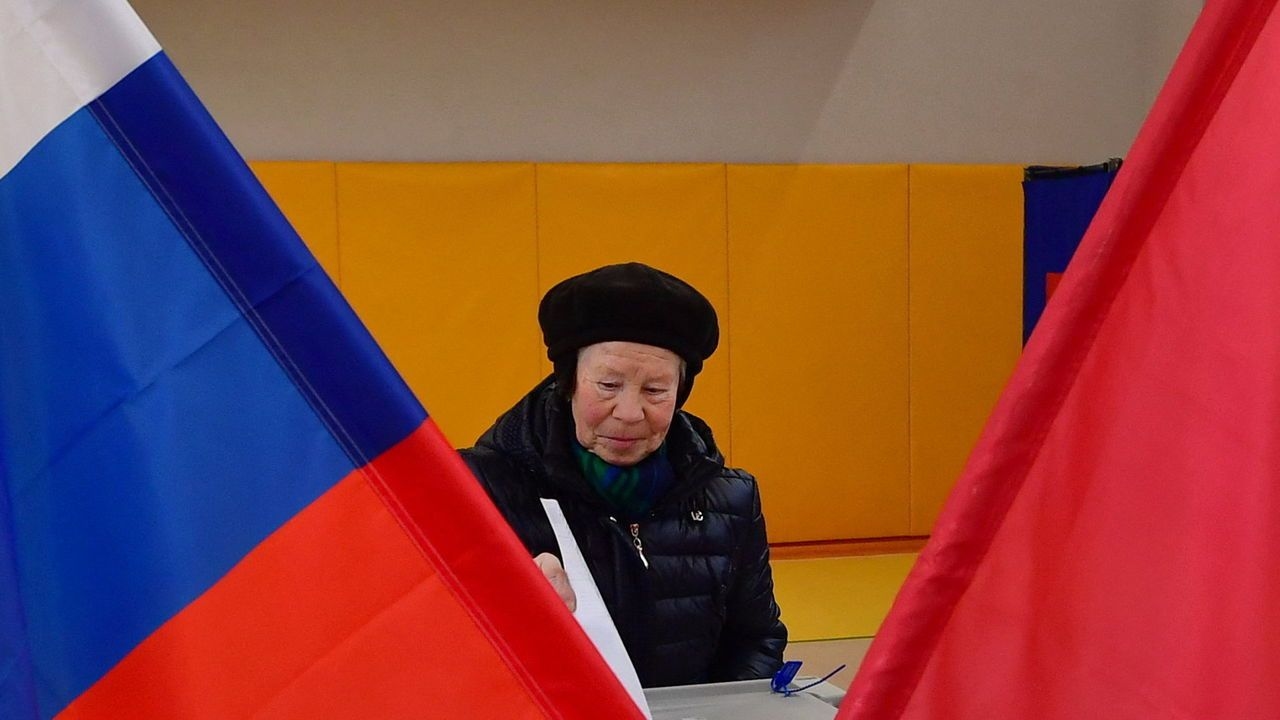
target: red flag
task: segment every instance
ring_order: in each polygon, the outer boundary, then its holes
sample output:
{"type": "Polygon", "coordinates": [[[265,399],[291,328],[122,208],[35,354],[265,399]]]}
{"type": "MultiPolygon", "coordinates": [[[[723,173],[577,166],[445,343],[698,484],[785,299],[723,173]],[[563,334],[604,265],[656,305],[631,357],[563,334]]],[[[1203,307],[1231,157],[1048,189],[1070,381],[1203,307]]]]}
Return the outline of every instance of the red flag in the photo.
{"type": "Polygon", "coordinates": [[[934,533],[875,642],[839,714],[842,719],[964,718],[1280,718],[1280,355],[1280,23],[1273,0],[1224,0],[1208,3],[1108,197],[1101,208],[954,490],[934,533]]]}

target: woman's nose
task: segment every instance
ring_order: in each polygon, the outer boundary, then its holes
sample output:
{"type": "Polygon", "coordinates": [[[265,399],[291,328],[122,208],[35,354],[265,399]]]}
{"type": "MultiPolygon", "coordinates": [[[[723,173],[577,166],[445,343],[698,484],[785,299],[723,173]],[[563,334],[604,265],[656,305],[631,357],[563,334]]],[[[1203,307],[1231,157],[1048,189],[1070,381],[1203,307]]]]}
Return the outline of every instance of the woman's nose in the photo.
{"type": "Polygon", "coordinates": [[[630,392],[625,392],[620,394],[614,408],[613,414],[618,420],[631,423],[643,420],[644,416],[643,407],[638,393],[630,392]]]}

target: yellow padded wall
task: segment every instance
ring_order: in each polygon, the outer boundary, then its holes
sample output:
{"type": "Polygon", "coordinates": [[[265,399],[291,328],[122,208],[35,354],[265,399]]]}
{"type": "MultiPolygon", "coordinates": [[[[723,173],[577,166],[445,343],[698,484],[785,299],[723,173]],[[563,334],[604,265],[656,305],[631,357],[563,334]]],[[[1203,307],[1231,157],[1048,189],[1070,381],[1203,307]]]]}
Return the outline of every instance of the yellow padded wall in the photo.
{"type": "Polygon", "coordinates": [[[724,165],[712,164],[539,164],[537,168],[539,256],[538,291],[542,293],[564,278],[601,265],[635,260],[658,267],[686,280],[706,295],[716,309],[722,325],[721,345],[698,377],[687,408],[709,423],[724,454],[730,453],[728,353],[726,349],[727,287],[724,165]]]}
{"type": "Polygon", "coordinates": [[[254,161],[249,166],[334,282],[339,283],[338,238],[334,162],[254,161]]]}
{"type": "Polygon", "coordinates": [[[531,164],[379,164],[339,163],[337,169],[342,284],[345,295],[450,440],[458,447],[466,446],[538,381],[541,346],[535,315],[537,299],[534,170],[531,164]]]}
{"type": "Polygon", "coordinates": [[[1020,350],[1021,166],[910,166],[898,166],[797,166],[501,164],[348,164],[258,161],[251,167],[456,445],[465,446],[547,371],[534,313],[542,293],[561,278],[604,263],[635,259],[666,268],[694,283],[711,299],[722,319],[722,345],[700,378],[689,408],[709,421],[732,460],[761,476],[774,542],[927,534],[1020,350]]]}
{"type": "Polygon", "coordinates": [[[912,165],[910,170],[911,472],[911,534],[928,534],[1021,350],[1022,217],[1021,166],[912,165]]]}
{"type": "Polygon", "coordinates": [[[772,542],[906,535],[909,529],[908,492],[907,166],[728,166],[732,430],[736,461],[760,478],[772,542]]]}
{"type": "Polygon", "coordinates": [[[917,553],[891,554],[780,560],[775,557],[771,562],[778,604],[782,610],[782,619],[787,625],[789,642],[800,642],[874,636],[878,631],[898,591],[916,560],[917,553]]]}

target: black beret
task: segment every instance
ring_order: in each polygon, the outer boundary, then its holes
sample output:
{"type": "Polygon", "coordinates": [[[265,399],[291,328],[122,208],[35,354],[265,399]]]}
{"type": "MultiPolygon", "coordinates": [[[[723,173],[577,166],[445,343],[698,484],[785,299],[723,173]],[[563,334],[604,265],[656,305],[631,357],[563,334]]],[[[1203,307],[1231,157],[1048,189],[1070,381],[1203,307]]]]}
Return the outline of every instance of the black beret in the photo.
{"type": "Polygon", "coordinates": [[[692,286],[670,274],[640,263],[626,263],[606,266],[566,279],[550,289],[541,301],[538,316],[549,360],[557,364],[576,359],[577,350],[592,344],[609,341],[628,341],[665,348],[679,355],[685,361],[689,378],[701,371],[703,363],[717,348],[719,337],[717,315],[710,302],[692,286]]]}

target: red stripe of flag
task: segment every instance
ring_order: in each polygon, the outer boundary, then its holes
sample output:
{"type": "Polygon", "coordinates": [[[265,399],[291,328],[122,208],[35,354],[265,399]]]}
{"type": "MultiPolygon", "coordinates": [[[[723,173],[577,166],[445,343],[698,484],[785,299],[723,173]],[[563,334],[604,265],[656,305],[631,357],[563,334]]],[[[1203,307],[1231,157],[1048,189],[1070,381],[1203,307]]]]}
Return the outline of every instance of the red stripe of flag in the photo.
{"type": "Polygon", "coordinates": [[[443,717],[542,718],[638,717],[638,711],[618,683],[582,682],[608,672],[594,650],[456,455],[430,421],[365,468],[352,473],[261,544],[218,583],[151,636],[60,714],[59,718],[133,717],[137,718],[330,717],[406,718],[443,717]]]}

